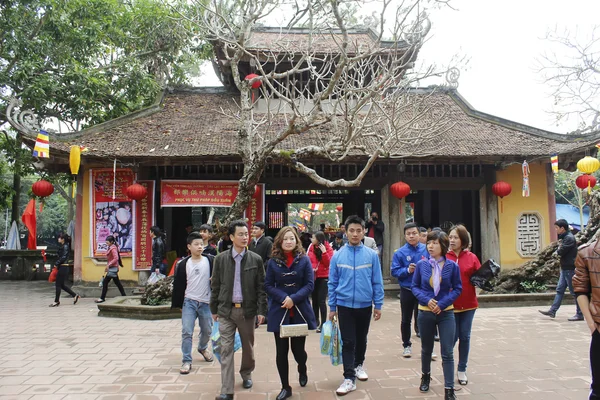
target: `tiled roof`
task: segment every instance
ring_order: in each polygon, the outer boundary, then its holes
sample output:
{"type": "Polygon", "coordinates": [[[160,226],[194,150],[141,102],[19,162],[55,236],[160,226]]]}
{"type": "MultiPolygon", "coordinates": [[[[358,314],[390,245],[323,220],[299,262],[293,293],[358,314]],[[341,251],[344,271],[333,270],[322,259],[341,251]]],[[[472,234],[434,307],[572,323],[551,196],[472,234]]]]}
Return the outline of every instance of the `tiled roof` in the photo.
{"type": "MultiPolygon", "coordinates": [[[[172,93],[165,96],[160,107],[97,126],[59,141],[51,138],[51,154],[68,151],[70,145],[74,144],[87,146],[90,150],[88,156],[107,158],[165,158],[196,157],[240,160],[237,150],[236,119],[220,111],[233,109],[234,94],[211,88],[172,93]]],[[[452,121],[453,128],[443,136],[417,146],[410,144],[399,145],[390,152],[406,155],[410,159],[411,155],[429,153],[428,159],[443,158],[479,159],[479,161],[545,157],[553,153],[566,154],[592,148],[600,139],[597,135],[574,137],[550,133],[508,121],[473,110],[454,90],[436,91],[428,100],[440,107],[452,121]]],[[[308,144],[314,144],[327,137],[326,127],[316,131],[291,136],[280,145],[279,149],[296,149],[308,144]]],[[[271,135],[284,123],[280,120],[265,136],[271,135]]],[[[375,148],[372,140],[362,140],[367,149],[375,148]]]]}

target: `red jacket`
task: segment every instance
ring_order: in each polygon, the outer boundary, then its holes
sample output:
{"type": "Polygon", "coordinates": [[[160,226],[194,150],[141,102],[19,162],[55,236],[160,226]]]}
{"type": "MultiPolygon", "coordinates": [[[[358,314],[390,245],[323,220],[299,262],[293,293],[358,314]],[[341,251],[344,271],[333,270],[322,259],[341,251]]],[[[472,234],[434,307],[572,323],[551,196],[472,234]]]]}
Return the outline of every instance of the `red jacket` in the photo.
{"type": "Polygon", "coordinates": [[[326,252],[322,256],[321,260],[319,261],[314,251],[315,247],[312,242],[307,251],[307,254],[311,262],[313,270],[315,273],[315,278],[329,278],[329,272],[330,262],[333,255],[333,250],[331,246],[328,242],[325,242],[326,252]]]}
{"type": "Polygon", "coordinates": [[[107,266],[110,267],[118,267],[119,265],[118,261],[119,257],[118,250],[117,246],[113,244],[109,248],[106,254],[107,258],[107,266]]]}
{"type": "Polygon", "coordinates": [[[455,312],[458,312],[478,308],[478,304],[475,287],[472,284],[470,280],[471,276],[481,267],[481,263],[475,254],[467,250],[463,250],[457,259],[455,252],[451,251],[447,252],[447,259],[454,261],[459,265],[461,275],[462,287],[462,292],[453,304],[455,312]]]}

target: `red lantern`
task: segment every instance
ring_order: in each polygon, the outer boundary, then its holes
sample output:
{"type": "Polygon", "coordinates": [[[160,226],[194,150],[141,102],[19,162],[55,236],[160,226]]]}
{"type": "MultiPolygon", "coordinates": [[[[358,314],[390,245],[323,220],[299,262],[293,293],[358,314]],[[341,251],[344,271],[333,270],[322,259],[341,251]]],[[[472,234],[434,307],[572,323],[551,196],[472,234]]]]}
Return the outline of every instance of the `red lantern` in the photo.
{"type": "Polygon", "coordinates": [[[32,191],[36,196],[44,198],[50,196],[54,191],[54,186],[49,182],[45,180],[39,180],[32,185],[32,191]]]}
{"type": "Polygon", "coordinates": [[[390,190],[391,194],[395,197],[399,199],[401,199],[409,195],[411,190],[409,185],[401,181],[395,183],[391,185],[390,190]]]}
{"type": "Polygon", "coordinates": [[[511,193],[512,189],[511,185],[508,183],[503,181],[499,181],[493,185],[492,188],[492,192],[497,196],[501,198],[507,196],[511,193]]]}
{"type": "Polygon", "coordinates": [[[335,209],[339,212],[341,212],[343,209],[342,205],[337,205],[335,209]]]}
{"type": "Polygon", "coordinates": [[[584,174],[576,178],[576,186],[581,189],[584,189],[593,187],[596,185],[597,181],[595,177],[591,175],[584,174]]]}
{"type": "Polygon", "coordinates": [[[138,201],[144,199],[147,195],[147,189],[143,186],[137,183],[135,183],[126,188],[126,192],[127,196],[132,199],[138,201]]]}
{"type": "MultiPolygon", "coordinates": [[[[253,88],[251,89],[257,89],[262,85],[262,81],[260,80],[256,80],[256,81],[252,83],[251,87],[253,88]]],[[[253,73],[251,74],[250,74],[245,77],[245,80],[249,81],[255,78],[259,77],[259,75],[253,73]]]]}

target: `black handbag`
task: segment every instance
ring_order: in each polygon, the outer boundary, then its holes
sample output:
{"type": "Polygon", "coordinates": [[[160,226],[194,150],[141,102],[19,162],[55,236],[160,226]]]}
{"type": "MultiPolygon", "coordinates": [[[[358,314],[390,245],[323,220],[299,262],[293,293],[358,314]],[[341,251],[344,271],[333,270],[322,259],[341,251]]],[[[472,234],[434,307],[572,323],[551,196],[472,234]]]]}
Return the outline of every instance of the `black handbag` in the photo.
{"type": "Polygon", "coordinates": [[[493,260],[494,259],[489,259],[471,276],[470,281],[473,285],[486,291],[493,291],[494,287],[490,281],[495,278],[500,274],[501,269],[500,265],[493,260]]]}

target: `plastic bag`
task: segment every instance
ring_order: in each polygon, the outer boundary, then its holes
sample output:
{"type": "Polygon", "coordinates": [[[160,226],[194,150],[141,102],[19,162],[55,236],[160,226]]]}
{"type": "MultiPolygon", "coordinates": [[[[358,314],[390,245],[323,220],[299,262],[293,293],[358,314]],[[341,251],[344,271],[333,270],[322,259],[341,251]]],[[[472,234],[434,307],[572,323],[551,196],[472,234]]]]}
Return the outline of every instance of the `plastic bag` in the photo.
{"type": "MultiPolygon", "coordinates": [[[[221,363],[221,337],[219,329],[219,323],[218,321],[214,323],[212,331],[211,338],[213,353],[217,360],[221,363]]],[[[241,339],[239,334],[236,330],[234,341],[234,352],[238,351],[242,346],[241,339]]]]}
{"type": "Polygon", "coordinates": [[[154,284],[164,278],[166,276],[160,273],[152,272],[152,273],[148,279],[147,284],[154,284]]]}
{"type": "Polygon", "coordinates": [[[103,287],[103,281],[105,277],[103,275],[100,279],[98,286],[101,287],[103,287]]]}
{"type": "Polygon", "coordinates": [[[328,321],[323,324],[321,328],[320,345],[320,350],[322,355],[330,355],[331,339],[332,329],[332,325],[331,321],[328,321]]]}
{"type": "Polygon", "coordinates": [[[486,291],[492,291],[495,289],[490,281],[499,276],[501,270],[501,266],[494,261],[493,259],[489,259],[471,276],[470,281],[473,285],[486,291]]]}
{"type": "Polygon", "coordinates": [[[334,320],[332,324],[331,340],[330,353],[329,353],[332,365],[337,366],[343,363],[342,356],[342,339],[341,334],[337,320],[334,320]]]}
{"type": "Polygon", "coordinates": [[[57,267],[53,268],[49,276],[48,281],[50,282],[54,282],[56,281],[56,277],[58,273],[58,269],[56,268],[57,267]]]}

